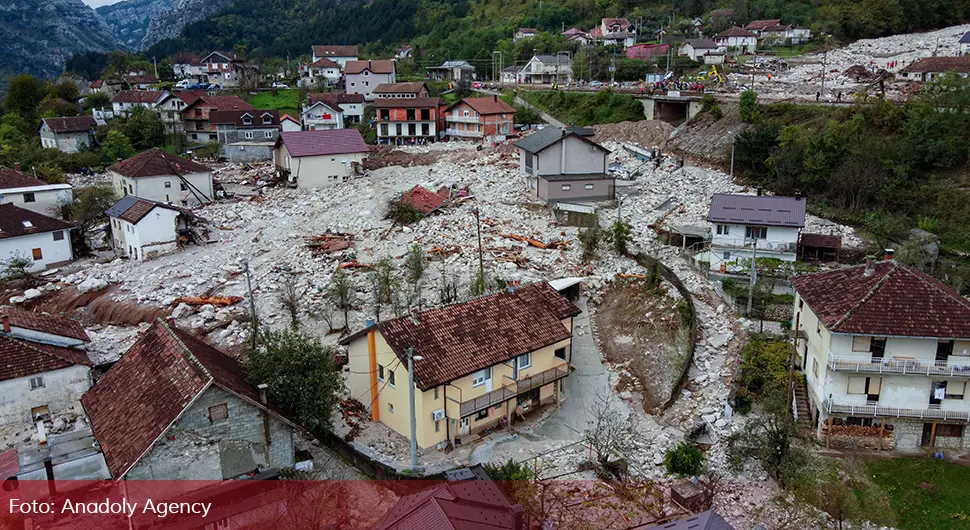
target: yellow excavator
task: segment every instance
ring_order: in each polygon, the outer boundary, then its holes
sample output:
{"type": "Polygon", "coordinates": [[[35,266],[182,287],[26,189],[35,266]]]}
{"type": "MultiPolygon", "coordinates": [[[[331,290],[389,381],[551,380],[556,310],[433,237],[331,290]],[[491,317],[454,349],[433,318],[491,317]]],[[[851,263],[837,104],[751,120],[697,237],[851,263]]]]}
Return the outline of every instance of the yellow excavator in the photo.
{"type": "Polygon", "coordinates": [[[711,65],[711,70],[708,72],[703,72],[697,76],[700,80],[705,81],[711,79],[716,79],[720,83],[724,83],[724,79],[716,67],[716,65],[711,65]]]}

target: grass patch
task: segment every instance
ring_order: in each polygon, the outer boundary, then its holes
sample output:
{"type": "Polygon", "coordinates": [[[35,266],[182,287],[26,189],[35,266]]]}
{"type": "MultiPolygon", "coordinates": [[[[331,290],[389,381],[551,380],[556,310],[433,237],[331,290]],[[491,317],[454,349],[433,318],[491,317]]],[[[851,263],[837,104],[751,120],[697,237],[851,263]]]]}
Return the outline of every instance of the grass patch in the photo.
{"type": "Polygon", "coordinates": [[[244,99],[256,108],[261,110],[274,109],[279,110],[281,114],[289,114],[296,117],[299,116],[299,91],[295,89],[283,89],[279,90],[262,91],[255,94],[243,94],[244,99]]]}
{"type": "Polygon", "coordinates": [[[905,458],[905,459],[869,460],[866,465],[872,480],[886,492],[893,510],[898,516],[898,528],[905,530],[953,530],[970,528],[970,488],[966,488],[970,480],[970,467],[932,459],[905,458]]]}
{"type": "Polygon", "coordinates": [[[569,93],[562,91],[522,91],[518,94],[525,100],[557,118],[564,123],[580,126],[643,120],[645,116],[642,104],[632,96],[614,93],[608,89],[594,94],[582,93],[569,93]]]}

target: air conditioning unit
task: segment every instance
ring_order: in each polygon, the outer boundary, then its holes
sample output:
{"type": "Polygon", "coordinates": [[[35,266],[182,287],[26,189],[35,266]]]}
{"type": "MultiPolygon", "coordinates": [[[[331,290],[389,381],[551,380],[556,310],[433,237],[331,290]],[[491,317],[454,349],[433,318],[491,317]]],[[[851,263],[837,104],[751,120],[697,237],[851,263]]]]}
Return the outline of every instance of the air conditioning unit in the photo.
{"type": "Polygon", "coordinates": [[[432,416],[433,414],[433,420],[436,421],[441,420],[445,418],[445,411],[444,409],[441,409],[433,411],[432,416]]]}

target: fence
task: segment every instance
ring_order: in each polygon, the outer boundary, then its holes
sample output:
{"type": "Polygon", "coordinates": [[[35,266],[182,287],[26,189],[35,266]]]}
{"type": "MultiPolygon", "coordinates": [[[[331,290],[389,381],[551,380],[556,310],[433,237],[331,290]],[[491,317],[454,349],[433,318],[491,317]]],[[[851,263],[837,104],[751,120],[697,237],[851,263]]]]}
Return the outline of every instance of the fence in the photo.
{"type": "Polygon", "coordinates": [[[374,480],[409,480],[413,479],[432,480],[445,479],[442,473],[426,476],[418,476],[400,473],[395,468],[380,462],[357,450],[354,445],[345,441],[336,434],[327,432],[317,435],[317,439],[348,464],[353,466],[365,475],[374,480]]]}

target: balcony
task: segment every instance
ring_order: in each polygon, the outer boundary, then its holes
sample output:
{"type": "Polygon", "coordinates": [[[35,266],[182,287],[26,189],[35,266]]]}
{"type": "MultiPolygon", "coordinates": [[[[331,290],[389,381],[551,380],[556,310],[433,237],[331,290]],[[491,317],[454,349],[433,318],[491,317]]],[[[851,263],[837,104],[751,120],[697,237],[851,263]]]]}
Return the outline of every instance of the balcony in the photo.
{"type": "Polygon", "coordinates": [[[458,116],[451,114],[446,114],[445,117],[446,122],[467,123],[471,123],[475,124],[480,123],[480,117],[470,116],[458,116]]]}
{"type": "Polygon", "coordinates": [[[884,358],[880,360],[873,361],[870,356],[838,356],[829,351],[828,366],[830,370],[864,373],[894,374],[932,376],[941,376],[959,378],[970,378],[970,361],[937,361],[894,358],[884,358]]]}
{"type": "Polygon", "coordinates": [[[720,237],[716,235],[712,238],[711,247],[717,249],[727,249],[752,250],[752,243],[756,242],[758,251],[786,253],[795,253],[797,250],[797,242],[780,240],[758,239],[753,239],[736,237],[720,237]]]}
{"type": "Polygon", "coordinates": [[[525,378],[510,382],[502,387],[467,401],[461,402],[460,407],[460,416],[465,417],[512,399],[519,395],[541,387],[545,385],[566,377],[569,369],[567,364],[561,363],[554,367],[525,378]]]}
{"type": "Polygon", "coordinates": [[[446,129],[446,135],[450,136],[461,137],[484,138],[484,131],[476,131],[456,129],[446,129]]]}
{"type": "Polygon", "coordinates": [[[937,405],[928,405],[924,408],[900,408],[884,406],[877,403],[871,403],[864,405],[853,405],[834,403],[830,400],[824,400],[823,409],[830,414],[846,414],[854,416],[888,417],[930,420],[961,421],[970,422],[970,411],[943,410],[937,405]]]}

